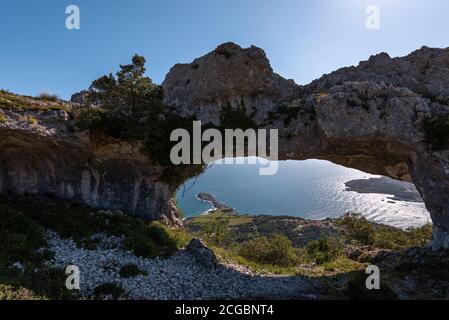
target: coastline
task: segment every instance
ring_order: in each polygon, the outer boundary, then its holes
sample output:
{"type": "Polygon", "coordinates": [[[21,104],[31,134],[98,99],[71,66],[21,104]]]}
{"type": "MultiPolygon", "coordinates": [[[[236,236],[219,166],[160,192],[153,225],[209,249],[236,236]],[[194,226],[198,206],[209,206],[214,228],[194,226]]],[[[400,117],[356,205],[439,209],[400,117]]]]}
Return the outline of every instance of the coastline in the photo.
{"type": "Polygon", "coordinates": [[[211,208],[204,212],[199,215],[206,215],[214,212],[218,210],[224,212],[230,213],[234,213],[236,209],[227,206],[227,205],[220,202],[212,195],[208,193],[200,193],[195,195],[195,198],[203,202],[205,202],[211,205],[211,208]]]}
{"type": "MultiPolygon", "coordinates": [[[[351,180],[345,183],[346,187],[345,191],[350,191],[361,194],[371,194],[384,195],[387,197],[377,200],[395,205],[403,205],[408,206],[407,203],[423,204],[419,194],[413,184],[395,180],[385,177],[361,179],[351,180]],[[371,187],[373,184],[376,188],[371,187]]],[[[294,219],[298,218],[315,222],[338,219],[346,213],[336,216],[327,216],[316,218],[301,217],[300,215],[290,214],[256,213],[238,211],[221,202],[212,194],[202,192],[194,195],[195,199],[207,204],[211,207],[206,210],[204,209],[195,215],[190,215],[183,220],[183,223],[196,216],[204,216],[220,212],[241,215],[246,215],[254,217],[260,216],[273,217],[290,217],[294,219]]],[[[373,223],[386,225],[404,230],[423,226],[431,220],[427,219],[412,224],[408,223],[398,222],[397,219],[390,220],[385,218],[381,219],[368,213],[358,212],[359,213],[373,223]]],[[[403,221],[410,221],[405,216],[403,221]]],[[[390,217],[396,217],[393,213],[390,217]]]]}
{"type": "Polygon", "coordinates": [[[393,202],[398,201],[421,203],[424,202],[415,186],[411,183],[392,179],[387,177],[377,177],[379,178],[360,179],[350,180],[345,183],[346,188],[345,191],[350,191],[367,194],[371,193],[378,194],[387,195],[387,199],[393,202]]]}

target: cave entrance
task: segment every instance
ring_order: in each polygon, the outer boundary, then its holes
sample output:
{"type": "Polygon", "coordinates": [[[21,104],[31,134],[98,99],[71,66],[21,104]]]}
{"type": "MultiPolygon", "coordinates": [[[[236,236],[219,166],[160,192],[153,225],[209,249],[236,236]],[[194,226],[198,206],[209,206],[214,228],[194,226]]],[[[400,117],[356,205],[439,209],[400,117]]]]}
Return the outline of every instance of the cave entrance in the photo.
{"type": "Polygon", "coordinates": [[[415,186],[411,183],[394,180],[386,177],[370,174],[322,160],[313,159],[301,161],[277,161],[278,169],[276,174],[269,176],[259,175],[259,168],[267,165],[267,160],[256,161],[252,158],[232,159],[244,163],[228,164],[221,160],[212,164],[202,175],[186,182],[177,190],[177,203],[186,218],[210,212],[214,206],[228,207],[240,214],[280,216],[281,215],[299,217],[312,220],[319,220],[339,217],[349,212],[359,213],[371,221],[403,228],[416,227],[430,222],[430,215],[415,186]]]}

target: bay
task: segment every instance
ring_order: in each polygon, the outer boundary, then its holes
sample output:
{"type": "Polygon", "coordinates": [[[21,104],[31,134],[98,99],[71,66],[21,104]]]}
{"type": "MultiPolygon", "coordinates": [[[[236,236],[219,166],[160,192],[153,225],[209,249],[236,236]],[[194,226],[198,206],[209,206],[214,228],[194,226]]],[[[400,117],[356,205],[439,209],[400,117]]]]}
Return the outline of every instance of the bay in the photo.
{"type": "Polygon", "coordinates": [[[190,217],[204,213],[211,209],[210,204],[197,199],[196,195],[200,193],[208,193],[212,195],[219,201],[233,208],[239,213],[250,214],[283,215],[297,216],[309,219],[315,219],[336,218],[348,212],[356,212],[362,214],[370,220],[403,228],[420,226],[430,221],[430,216],[423,202],[415,202],[392,200],[393,195],[377,193],[361,193],[354,191],[346,191],[345,183],[352,180],[361,179],[377,178],[381,177],[356,170],[337,165],[327,161],[313,159],[304,161],[278,161],[279,168],[277,174],[270,176],[259,175],[260,164],[213,164],[200,176],[185,183],[178,191],[176,195],[178,205],[185,217],[190,217]]]}

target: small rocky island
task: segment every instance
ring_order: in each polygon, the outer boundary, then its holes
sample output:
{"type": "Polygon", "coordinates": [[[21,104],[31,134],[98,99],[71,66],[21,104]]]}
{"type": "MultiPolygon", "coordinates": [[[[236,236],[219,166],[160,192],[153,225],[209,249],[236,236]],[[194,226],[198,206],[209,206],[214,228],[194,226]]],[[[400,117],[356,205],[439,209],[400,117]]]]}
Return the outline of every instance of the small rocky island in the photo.
{"type": "Polygon", "coordinates": [[[353,191],[361,193],[373,193],[391,195],[393,196],[387,199],[398,201],[419,202],[424,202],[415,186],[411,183],[396,180],[386,177],[380,177],[378,178],[360,179],[349,181],[345,183],[346,187],[346,191],[353,191]]]}
{"type": "Polygon", "coordinates": [[[230,213],[234,212],[234,209],[229,207],[226,205],[220,202],[212,195],[208,193],[201,193],[196,196],[199,200],[210,203],[212,207],[213,207],[211,211],[216,211],[218,210],[224,212],[230,213]]]}

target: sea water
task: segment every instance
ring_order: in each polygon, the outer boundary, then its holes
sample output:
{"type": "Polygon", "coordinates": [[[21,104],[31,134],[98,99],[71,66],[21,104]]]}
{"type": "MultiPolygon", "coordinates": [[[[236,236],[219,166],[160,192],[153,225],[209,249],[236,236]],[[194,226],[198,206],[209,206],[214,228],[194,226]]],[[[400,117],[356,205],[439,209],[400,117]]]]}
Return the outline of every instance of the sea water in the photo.
{"type": "Polygon", "coordinates": [[[297,216],[309,219],[323,219],[329,217],[338,217],[348,212],[358,212],[373,221],[403,228],[419,226],[431,220],[423,202],[390,201],[390,195],[382,194],[365,194],[352,191],[346,191],[345,182],[356,179],[368,179],[376,176],[321,160],[307,160],[305,161],[280,161],[277,174],[270,176],[259,175],[260,164],[213,164],[200,176],[185,183],[177,192],[178,205],[186,218],[201,214],[210,209],[210,205],[196,198],[199,193],[210,193],[220,202],[232,207],[239,213],[252,214],[283,215],[297,216]]]}

